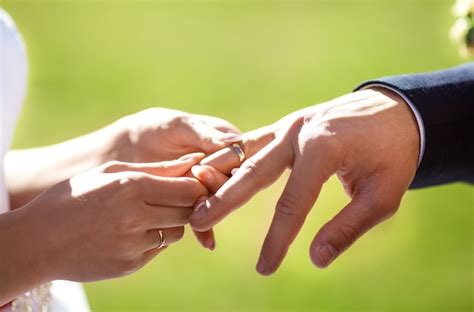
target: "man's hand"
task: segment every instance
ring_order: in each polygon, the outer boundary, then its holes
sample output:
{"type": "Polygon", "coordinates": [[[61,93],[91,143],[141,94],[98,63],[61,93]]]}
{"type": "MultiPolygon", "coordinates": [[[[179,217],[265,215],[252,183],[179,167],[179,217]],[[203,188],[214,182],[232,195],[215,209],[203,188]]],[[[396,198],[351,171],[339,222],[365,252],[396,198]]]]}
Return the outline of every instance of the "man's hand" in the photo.
{"type": "MultiPolygon", "coordinates": [[[[311,245],[310,254],[312,261],[319,267],[326,267],[364,233],[383,220],[395,213],[416,171],[419,151],[419,136],[416,123],[409,108],[403,100],[392,92],[380,89],[355,92],[326,103],[301,110],[289,115],[272,125],[243,135],[243,142],[247,159],[227,183],[203,204],[197,206],[190,220],[193,228],[200,231],[209,229],[234,210],[241,206],[260,190],[270,185],[288,168],[292,170],[285,188],[278,201],[272,222],[261,251],[257,269],[261,274],[268,275],[276,271],[303,224],[307,215],[317,199],[323,184],[336,172],[352,202],[345,207],[317,233],[311,245]]],[[[231,148],[226,148],[203,160],[201,164],[210,165],[222,173],[229,174],[233,168],[240,166],[239,160],[231,148]]]]}

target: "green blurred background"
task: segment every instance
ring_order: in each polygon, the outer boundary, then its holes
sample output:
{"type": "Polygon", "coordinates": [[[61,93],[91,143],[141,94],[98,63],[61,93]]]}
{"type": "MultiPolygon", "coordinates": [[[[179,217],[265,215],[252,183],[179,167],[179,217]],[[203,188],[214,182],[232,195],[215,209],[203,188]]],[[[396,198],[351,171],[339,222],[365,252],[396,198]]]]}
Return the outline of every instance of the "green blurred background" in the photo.
{"type": "MultiPolygon", "coordinates": [[[[55,143],[101,127],[122,116],[153,106],[161,106],[226,118],[246,131],[271,122],[291,111],[349,92],[363,80],[391,74],[432,70],[455,65],[463,61],[447,36],[453,20],[450,10],[452,1],[411,1],[365,0],[286,2],[260,1],[33,1],[5,0],[1,4],[15,19],[27,42],[30,65],[28,97],[17,129],[14,146],[18,148],[55,143]]],[[[308,254],[309,243],[320,226],[349,200],[334,178],[326,185],[319,200],[277,274],[267,278],[260,277],[254,270],[260,246],[269,223],[276,200],[284,184],[283,178],[217,227],[217,251],[210,252],[199,247],[190,235],[137,273],[125,278],[85,285],[92,309],[100,311],[472,311],[473,305],[473,187],[457,184],[407,193],[397,215],[368,234],[327,270],[319,270],[312,266],[308,254]]]]}

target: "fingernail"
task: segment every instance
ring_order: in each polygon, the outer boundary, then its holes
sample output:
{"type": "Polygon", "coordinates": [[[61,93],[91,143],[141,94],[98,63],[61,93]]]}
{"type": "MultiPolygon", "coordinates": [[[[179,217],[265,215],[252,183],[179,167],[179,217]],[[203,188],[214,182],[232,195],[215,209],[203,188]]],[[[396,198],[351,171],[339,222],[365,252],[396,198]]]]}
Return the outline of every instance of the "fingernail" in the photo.
{"type": "Polygon", "coordinates": [[[203,236],[198,236],[198,239],[201,244],[203,247],[212,251],[215,249],[215,241],[213,237],[206,236],[202,237],[203,236]]]}
{"type": "Polygon", "coordinates": [[[262,255],[260,255],[256,268],[256,269],[260,274],[264,275],[268,275],[267,266],[267,265],[266,261],[262,255]]]}
{"type": "Polygon", "coordinates": [[[206,201],[203,201],[195,206],[195,209],[193,213],[190,218],[195,219],[200,219],[205,215],[206,205],[206,201]]]}
{"type": "Polygon", "coordinates": [[[215,240],[211,237],[206,240],[206,248],[207,248],[212,251],[215,249],[216,244],[215,240]]]}
{"type": "Polygon", "coordinates": [[[323,267],[327,267],[336,257],[337,256],[337,252],[335,248],[329,244],[326,244],[319,246],[316,248],[316,252],[317,258],[319,261],[318,266],[323,267]]]}
{"type": "Polygon", "coordinates": [[[185,161],[196,160],[201,160],[206,155],[203,153],[192,153],[183,156],[178,159],[179,160],[184,162],[185,161]]]}
{"type": "Polygon", "coordinates": [[[196,178],[200,180],[203,180],[208,183],[212,183],[214,179],[214,175],[208,170],[200,166],[193,166],[191,169],[191,171],[196,178]]]}
{"type": "Polygon", "coordinates": [[[235,168],[231,170],[231,175],[235,175],[235,174],[238,170],[240,168],[235,168]]]}
{"type": "Polygon", "coordinates": [[[206,203],[205,201],[202,202],[196,205],[195,209],[194,214],[199,214],[200,211],[202,211],[206,203]]]}
{"type": "Polygon", "coordinates": [[[241,135],[233,133],[226,133],[222,135],[217,139],[220,141],[226,143],[231,143],[241,141],[241,135]]]}

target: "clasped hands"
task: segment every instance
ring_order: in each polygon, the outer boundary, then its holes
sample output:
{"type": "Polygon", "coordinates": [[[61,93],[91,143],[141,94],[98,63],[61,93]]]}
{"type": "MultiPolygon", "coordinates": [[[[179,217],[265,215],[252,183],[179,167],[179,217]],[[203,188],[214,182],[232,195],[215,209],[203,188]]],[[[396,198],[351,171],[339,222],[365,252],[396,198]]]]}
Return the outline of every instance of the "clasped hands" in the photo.
{"type": "Polygon", "coordinates": [[[45,281],[56,279],[90,281],[121,276],[137,270],[169,245],[183,237],[184,225],[190,223],[200,242],[209,249],[214,249],[213,226],[233,211],[242,206],[260,190],[269,186],[288,168],[291,172],[287,184],[276,205],[274,216],[259,257],[257,271],[267,276],[278,268],[316,201],[323,184],[336,173],[351,201],[318,231],[310,247],[310,257],[317,267],[326,267],[365,232],[395,212],[416,171],[419,151],[419,138],[416,123],[407,105],[396,95],[384,90],[375,89],[355,92],[325,103],[291,113],[273,124],[242,134],[233,126],[221,119],[161,109],[150,109],[121,119],[107,128],[113,138],[106,163],[53,186],[19,211],[16,215],[31,214],[38,220],[50,219],[47,227],[40,221],[28,228],[29,234],[48,238],[49,253],[38,247],[36,259],[44,259],[37,265],[55,269],[40,277],[45,281]],[[239,141],[246,158],[242,163],[234,149],[228,146],[239,141]],[[165,238],[165,247],[160,248],[165,238]]]}

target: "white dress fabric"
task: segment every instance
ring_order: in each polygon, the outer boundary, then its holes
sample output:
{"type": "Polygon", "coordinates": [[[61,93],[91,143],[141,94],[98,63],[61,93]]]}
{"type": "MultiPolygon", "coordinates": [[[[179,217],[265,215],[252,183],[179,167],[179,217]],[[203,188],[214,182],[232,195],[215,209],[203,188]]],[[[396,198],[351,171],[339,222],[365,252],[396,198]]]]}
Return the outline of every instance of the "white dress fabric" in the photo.
{"type": "Polygon", "coordinates": [[[0,213],[7,211],[9,206],[7,194],[5,190],[4,179],[4,169],[3,165],[5,155],[9,148],[12,139],[16,121],[19,114],[26,91],[27,72],[27,64],[24,46],[20,36],[16,31],[15,26],[13,22],[6,12],[0,9],[0,107],[1,111],[0,120],[1,134],[0,155],[1,159],[0,182],[0,194],[1,198],[0,205],[0,213]]]}
{"type": "MultiPolygon", "coordinates": [[[[0,214],[9,211],[8,195],[5,187],[4,172],[4,158],[10,146],[18,116],[26,93],[27,77],[27,61],[24,43],[11,18],[4,10],[0,8],[0,132],[0,214]]],[[[55,281],[50,284],[28,292],[16,300],[1,311],[28,311],[76,312],[90,311],[81,284],[67,281],[55,281]]]]}

